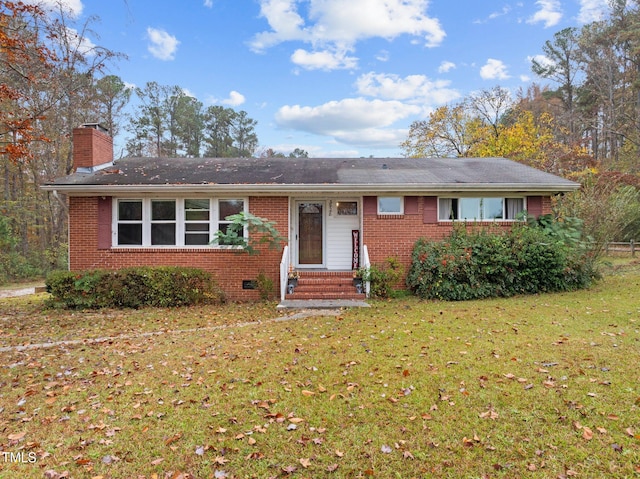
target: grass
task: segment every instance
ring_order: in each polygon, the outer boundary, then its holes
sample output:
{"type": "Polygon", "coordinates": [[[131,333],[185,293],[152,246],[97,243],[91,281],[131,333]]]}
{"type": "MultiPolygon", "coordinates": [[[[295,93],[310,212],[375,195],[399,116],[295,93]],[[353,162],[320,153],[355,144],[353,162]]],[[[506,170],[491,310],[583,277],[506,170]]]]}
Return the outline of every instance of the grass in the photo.
{"type": "Polygon", "coordinates": [[[44,295],[0,300],[1,347],[112,337],[118,339],[0,352],[1,477],[158,477],[213,478],[324,477],[561,478],[640,477],[640,302],[640,264],[615,261],[602,281],[589,291],[460,303],[426,302],[410,298],[371,302],[372,307],[329,315],[274,321],[282,315],[270,304],[129,311],[77,312],[42,310],[44,295]]]}

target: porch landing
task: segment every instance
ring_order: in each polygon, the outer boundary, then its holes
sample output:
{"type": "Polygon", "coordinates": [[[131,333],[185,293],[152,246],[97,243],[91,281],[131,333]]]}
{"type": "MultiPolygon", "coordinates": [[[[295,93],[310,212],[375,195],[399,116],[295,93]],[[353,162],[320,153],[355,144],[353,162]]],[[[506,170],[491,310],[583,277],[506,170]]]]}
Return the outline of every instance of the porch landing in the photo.
{"type": "Polygon", "coordinates": [[[286,299],[279,304],[278,303],[277,309],[333,309],[340,308],[363,307],[371,307],[365,301],[361,300],[331,299],[319,299],[297,300],[286,300],[286,299]]]}

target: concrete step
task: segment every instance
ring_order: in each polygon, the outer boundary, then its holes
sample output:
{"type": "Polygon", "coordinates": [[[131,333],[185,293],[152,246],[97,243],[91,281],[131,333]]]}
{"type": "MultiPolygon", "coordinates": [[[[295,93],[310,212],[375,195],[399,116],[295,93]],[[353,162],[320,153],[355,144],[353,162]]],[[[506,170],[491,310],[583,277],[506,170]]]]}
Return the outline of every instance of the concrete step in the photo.
{"type": "Polygon", "coordinates": [[[285,299],[290,300],[332,299],[337,299],[362,300],[366,299],[365,293],[359,294],[354,291],[352,292],[326,292],[320,291],[300,292],[296,289],[293,294],[287,294],[285,299]]]}
{"type": "Polygon", "coordinates": [[[352,272],[303,271],[299,273],[298,283],[294,290],[293,294],[288,294],[285,296],[287,300],[310,300],[314,299],[321,300],[335,299],[364,300],[367,295],[358,293],[353,283],[353,277],[352,272]]]}

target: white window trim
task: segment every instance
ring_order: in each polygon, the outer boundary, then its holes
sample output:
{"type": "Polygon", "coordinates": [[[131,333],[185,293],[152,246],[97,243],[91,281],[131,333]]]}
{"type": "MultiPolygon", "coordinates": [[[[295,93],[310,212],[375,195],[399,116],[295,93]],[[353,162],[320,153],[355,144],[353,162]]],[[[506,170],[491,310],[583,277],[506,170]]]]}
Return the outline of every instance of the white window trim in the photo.
{"type": "MultiPolygon", "coordinates": [[[[243,200],[243,211],[248,212],[248,197],[204,197],[196,195],[180,197],[152,197],[140,196],[114,197],[112,204],[112,225],[111,229],[112,239],[112,247],[118,249],[146,248],[159,249],[222,249],[240,249],[240,246],[218,245],[214,244],[200,245],[185,245],[185,212],[184,203],[186,199],[208,199],[210,208],[209,227],[209,242],[214,240],[220,223],[218,202],[225,200],[243,200]],[[151,204],[152,200],[176,201],[176,245],[151,245],[151,204]],[[118,245],[118,206],[121,201],[142,201],[142,245],[118,245]]],[[[249,236],[245,228],[245,237],[249,236]]],[[[136,221],[131,223],[140,223],[136,221]]]]}
{"type": "Polygon", "coordinates": [[[404,197],[395,195],[393,196],[378,196],[377,199],[377,214],[380,215],[403,215],[404,213],[404,197]],[[400,201],[400,211],[396,212],[384,212],[380,211],[380,200],[384,198],[398,198],[400,201]]]}
{"type": "Polygon", "coordinates": [[[444,196],[438,197],[438,209],[437,213],[439,222],[476,222],[480,223],[501,222],[513,222],[519,220],[513,219],[506,219],[507,209],[506,199],[522,199],[523,205],[522,211],[527,211],[527,200],[526,196],[512,195],[500,197],[492,196],[444,196]],[[483,200],[484,199],[502,199],[503,207],[502,206],[503,214],[503,218],[492,218],[484,219],[486,218],[468,219],[445,219],[441,218],[441,200],[446,199],[453,199],[458,200],[458,206],[457,216],[460,216],[460,200],[468,199],[466,198],[483,200]]]}

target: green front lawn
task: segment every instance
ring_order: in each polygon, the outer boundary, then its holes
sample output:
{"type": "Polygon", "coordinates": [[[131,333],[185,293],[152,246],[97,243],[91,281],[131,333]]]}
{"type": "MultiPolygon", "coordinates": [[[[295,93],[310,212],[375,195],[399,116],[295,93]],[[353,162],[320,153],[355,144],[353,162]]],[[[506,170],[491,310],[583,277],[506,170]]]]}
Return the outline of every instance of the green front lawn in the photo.
{"type": "Polygon", "coordinates": [[[640,478],[640,266],[628,262],[610,269],[604,280],[588,291],[485,301],[446,303],[406,299],[371,303],[372,307],[329,315],[283,320],[272,304],[129,311],[72,312],[42,310],[45,295],[0,300],[1,347],[71,340],[72,344],[0,352],[0,441],[4,452],[0,459],[0,477],[207,478],[331,477],[556,478],[640,478]],[[76,341],[102,338],[100,342],[76,341]]]}

